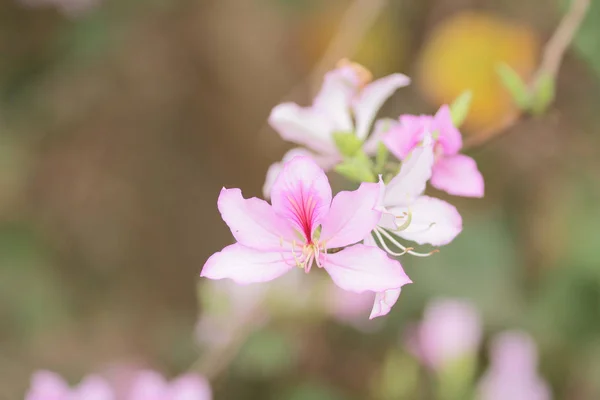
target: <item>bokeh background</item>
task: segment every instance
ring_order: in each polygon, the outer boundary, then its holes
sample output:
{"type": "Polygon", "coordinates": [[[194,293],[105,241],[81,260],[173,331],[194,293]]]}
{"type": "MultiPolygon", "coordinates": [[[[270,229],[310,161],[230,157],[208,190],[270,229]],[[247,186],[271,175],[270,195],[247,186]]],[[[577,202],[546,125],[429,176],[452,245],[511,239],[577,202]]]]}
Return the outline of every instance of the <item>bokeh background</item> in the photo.
{"type": "MultiPolygon", "coordinates": [[[[125,365],[151,367],[173,376],[200,365],[225,363],[211,376],[217,399],[429,399],[427,375],[403,349],[402,337],[406,327],[420,319],[425,305],[433,298],[445,296],[470,300],[482,314],[486,342],[496,331],[519,328],[534,336],[540,352],[540,371],[559,399],[600,399],[600,3],[594,1],[557,77],[557,100],[544,116],[524,119],[498,137],[471,151],[487,181],[484,200],[451,198],[464,217],[464,232],[450,245],[428,259],[403,258],[404,267],[413,280],[388,318],[368,324],[366,309],[359,327],[318,312],[302,292],[285,296],[302,298],[304,306],[280,306],[274,316],[259,324],[232,355],[205,358],[212,352],[199,344],[197,321],[223,294],[212,295],[198,276],[206,257],[233,241],[215,206],[220,187],[241,187],[246,196],[260,196],[266,168],[291,147],[265,124],[271,108],[284,99],[308,104],[322,72],[324,54],[351,2],[339,0],[1,0],[0,9],[0,400],[21,399],[33,370],[52,368],[76,383],[86,373],[118,369],[125,365]]],[[[526,80],[537,68],[543,46],[557,25],[568,2],[544,0],[389,0],[365,33],[344,39],[351,58],[370,68],[376,77],[399,71],[413,77],[413,85],[397,92],[380,113],[391,118],[403,113],[430,113],[468,88],[474,95],[471,113],[462,130],[465,137],[476,137],[501,124],[515,109],[495,70],[500,61],[509,64],[526,80]]],[[[488,353],[482,345],[478,375],[485,367],[488,353]]]]}

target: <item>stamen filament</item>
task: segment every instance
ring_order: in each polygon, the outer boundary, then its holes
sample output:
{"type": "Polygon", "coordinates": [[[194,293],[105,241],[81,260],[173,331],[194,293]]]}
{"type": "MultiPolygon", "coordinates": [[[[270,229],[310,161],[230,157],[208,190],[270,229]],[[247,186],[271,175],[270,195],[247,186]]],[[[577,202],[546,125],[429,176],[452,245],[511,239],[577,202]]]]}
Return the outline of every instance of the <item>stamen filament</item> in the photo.
{"type": "Polygon", "coordinates": [[[427,257],[435,253],[439,252],[439,250],[435,249],[428,253],[421,253],[413,251],[399,243],[393,236],[384,229],[377,226],[375,230],[379,232],[389,240],[396,246],[401,249],[406,251],[406,253],[419,257],[427,257]]]}

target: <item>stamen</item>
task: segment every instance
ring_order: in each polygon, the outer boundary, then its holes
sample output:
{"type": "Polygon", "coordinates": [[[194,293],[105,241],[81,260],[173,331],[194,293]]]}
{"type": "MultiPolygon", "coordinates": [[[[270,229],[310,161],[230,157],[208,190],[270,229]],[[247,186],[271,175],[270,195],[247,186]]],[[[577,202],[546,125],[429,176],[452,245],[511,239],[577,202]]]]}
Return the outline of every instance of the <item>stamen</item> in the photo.
{"type": "Polygon", "coordinates": [[[380,246],[389,254],[396,257],[402,256],[408,252],[408,249],[405,249],[402,253],[398,253],[393,251],[388,247],[380,233],[376,230],[372,231],[374,232],[379,241],[380,246]]]}
{"type": "Polygon", "coordinates": [[[407,214],[405,211],[404,214],[405,215],[396,217],[396,218],[401,219],[399,218],[407,217],[406,221],[400,226],[397,229],[397,231],[401,231],[407,229],[411,223],[412,221],[412,214],[410,210],[410,208],[407,214]]]}
{"type": "Polygon", "coordinates": [[[379,232],[389,240],[396,246],[401,249],[406,251],[406,253],[419,257],[427,257],[435,253],[439,252],[439,250],[435,249],[428,253],[423,253],[415,252],[399,243],[393,236],[384,229],[377,226],[375,230],[379,232]]]}

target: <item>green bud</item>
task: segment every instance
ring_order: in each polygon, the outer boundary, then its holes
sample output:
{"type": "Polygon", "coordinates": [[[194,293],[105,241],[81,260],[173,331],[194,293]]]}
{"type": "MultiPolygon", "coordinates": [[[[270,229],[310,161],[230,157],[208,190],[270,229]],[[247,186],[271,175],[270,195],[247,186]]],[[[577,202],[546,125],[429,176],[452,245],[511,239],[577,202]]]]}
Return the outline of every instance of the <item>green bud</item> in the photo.
{"type": "Polygon", "coordinates": [[[508,91],[516,105],[523,111],[528,111],[531,106],[531,97],[527,86],[515,70],[506,64],[499,64],[496,70],[503,85],[508,91]]]}
{"type": "Polygon", "coordinates": [[[540,115],[546,111],[554,99],[555,93],[555,80],[549,73],[542,73],[534,84],[530,108],[531,113],[535,115],[540,115]]]}
{"type": "Polygon", "coordinates": [[[450,106],[450,110],[453,122],[456,127],[460,127],[468,115],[470,107],[472,100],[472,93],[470,90],[466,90],[460,95],[456,98],[450,106]]]}

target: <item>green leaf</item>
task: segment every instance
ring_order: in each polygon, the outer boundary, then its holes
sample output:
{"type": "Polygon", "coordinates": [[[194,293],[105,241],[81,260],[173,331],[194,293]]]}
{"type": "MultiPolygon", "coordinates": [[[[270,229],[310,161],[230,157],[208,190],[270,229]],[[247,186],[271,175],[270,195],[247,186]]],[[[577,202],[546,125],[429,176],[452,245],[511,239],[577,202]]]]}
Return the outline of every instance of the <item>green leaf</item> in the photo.
{"type": "Polygon", "coordinates": [[[530,107],[531,101],[529,91],[526,84],[515,70],[506,64],[500,64],[497,68],[497,72],[504,87],[507,89],[516,105],[523,111],[528,111],[530,107]]]}
{"type": "Polygon", "coordinates": [[[240,351],[235,363],[235,367],[243,373],[249,376],[274,377],[289,370],[293,365],[297,358],[297,351],[290,339],[282,333],[276,331],[268,330],[254,333],[249,338],[240,351]]]}
{"type": "Polygon", "coordinates": [[[348,157],[352,157],[361,149],[363,142],[352,132],[334,132],[333,135],[334,140],[337,147],[344,156],[348,157]]]}
{"type": "Polygon", "coordinates": [[[550,74],[544,73],[535,81],[534,90],[531,99],[530,110],[532,114],[539,115],[545,112],[554,99],[555,93],[555,80],[550,74]]]}
{"type": "Polygon", "coordinates": [[[346,159],[335,167],[335,171],[341,175],[352,181],[359,182],[377,182],[376,176],[373,171],[373,166],[371,160],[361,151],[354,157],[346,159]]]}
{"type": "Polygon", "coordinates": [[[472,99],[472,93],[470,90],[466,90],[454,100],[454,102],[450,105],[450,109],[453,123],[456,127],[460,127],[466,118],[469,112],[472,99]]]}

